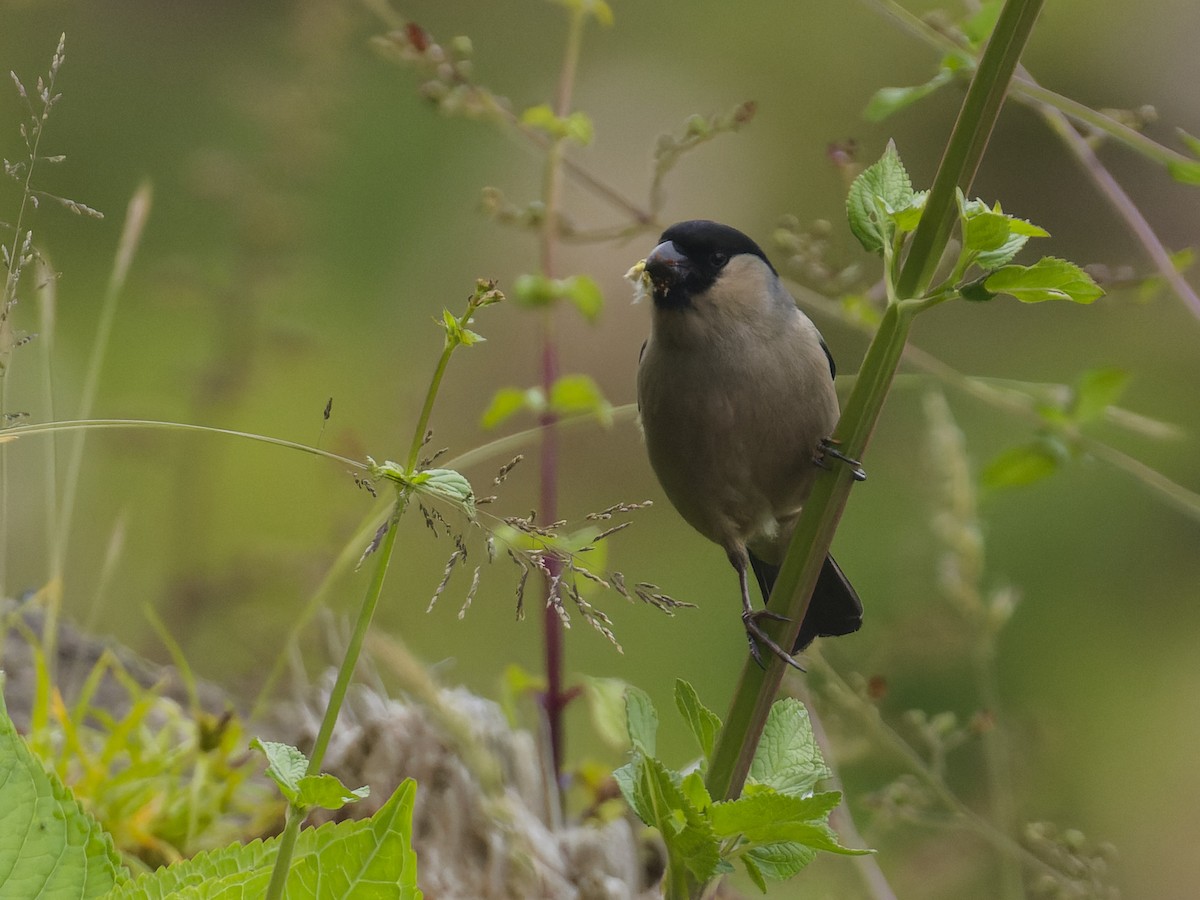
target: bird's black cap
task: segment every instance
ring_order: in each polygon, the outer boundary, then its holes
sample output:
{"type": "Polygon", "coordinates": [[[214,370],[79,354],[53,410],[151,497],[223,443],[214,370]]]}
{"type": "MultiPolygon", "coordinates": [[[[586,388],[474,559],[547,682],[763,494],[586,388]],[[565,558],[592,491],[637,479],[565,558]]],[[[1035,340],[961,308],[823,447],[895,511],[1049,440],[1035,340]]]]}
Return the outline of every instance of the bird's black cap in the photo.
{"type": "Polygon", "coordinates": [[[759,246],[745,234],[729,226],[707,220],[691,220],[674,224],[662,233],[659,243],[647,257],[646,270],[654,287],[653,294],[656,306],[666,309],[685,309],[691,307],[694,298],[705,293],[714,284],[725,265],[733,257],[745,254],[757,256],[776,274],[775,270],[759,246]]]}
{"type": "Polygon", "coordinates": [[[741,254],[751,254],[757,256],[767,263],[773,273],[778,274],[761,248],[750,237],[733,227],[709,220],[689,220],[674,224],[665,230],[659,238],[659,243],[672,242],[695,266],[706,268],[715,255],[722,255],[726,258],[741,254]]]}

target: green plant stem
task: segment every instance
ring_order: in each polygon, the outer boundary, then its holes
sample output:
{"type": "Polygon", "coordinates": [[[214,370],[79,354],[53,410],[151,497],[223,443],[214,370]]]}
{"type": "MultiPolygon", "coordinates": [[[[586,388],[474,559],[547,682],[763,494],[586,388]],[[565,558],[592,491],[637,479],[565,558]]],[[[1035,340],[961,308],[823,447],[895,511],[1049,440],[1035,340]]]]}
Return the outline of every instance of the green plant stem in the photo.
{"type": "MultiPolygon", "coordinates": [[[[787,627],[777,638],[783,646],[792,646],[851,486],[852,476],[848,466],[839,465],[819,478],[797,524],[789,551],[782,567],[769,606],[778,613],[786,603],[787,627]],[[820,552],[807,552],[820,546],[820,552]]],[[[768,713],[787,665],[774,655],[764,670],[748,658],[715,748],[706,782],[710,794],[716,799],[732,799],[738,796],[750,767],[768,713]]],[[[903,350],[913,313],[895,304],[888,308],[866,355],[835,437],[851,455],[861,454],[880,411],[903,350]]]]}
{"type": "Polygon", "coordinates": [[[452,342],[447,341],[436,367],[428,389],[414,433],[406,463],[406,471],[410,474],[415,473],[421,449],[424,444],[434,404],[446,369],[455,346],[452,342]]]}
{"type": "MultiPolygon", "coordinates": [[[[397,522],[407,502],[407,494],[401,491],[398,495],[382,544],[376,552],[376,563],[371,582],[368,586],[348,645],[331,692],[322,722],[309,757],[305,775],[319,775],[322,762],[352,679],[379,600],[397,535],[397,522]]],[[[307,812],[306,808],[290,805],[284,831],[280,838],[278,853],[266,895],[267,900],[278,900],[282,896],[299,831],[307,812]]]]}
{"type": "Polygon", "coordinates": [[[921,297],[929,285],[956,219],[953,214],[957,189],[966,189],[972,183],[1019,60],[1044,0],[1007,0],[992,35],[976,69],[933,183],[924,213],[911,242],[909,254],[896,282],[896,293],[901,298],[921,297]]]}
{"type": "MultiPolygon", "coordinates": [[[[834,436],[846,454],[861,459],[899,363],[911,323],[956,219],[955,189],[968,190],[998,115],[1007,86],[1042,5],[1042,0],[1008,0],[977,68],[934,180],[934,187],[893,293],[897,300],[889,304],[865,358],[834,436]]],[[[852,476],[849,467],[840,465],[819,477],[799,519],[768,607],[787,618],[775,636],[782,646],[793,646],[849,492],[852,476]]],[[[774,656],[763,671],[748,657],[713,754],[706,784],[714,799],[733,799],[740,794],[771,706],[787,665],[774,656]]]]}

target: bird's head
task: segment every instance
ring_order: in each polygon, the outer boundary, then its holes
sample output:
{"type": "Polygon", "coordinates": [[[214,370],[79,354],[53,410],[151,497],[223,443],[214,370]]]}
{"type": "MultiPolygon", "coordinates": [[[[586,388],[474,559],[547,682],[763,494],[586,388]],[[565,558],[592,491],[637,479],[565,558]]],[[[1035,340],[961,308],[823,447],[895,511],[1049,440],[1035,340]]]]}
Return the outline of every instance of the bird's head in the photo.
{"type": "Polygon", "coordinates": [[[725,295],[758,294],[779,277],[759,246],[745,234],[729,226],[706,220],[692,220],[675,224],[662,233],[659,243],[645,259],[643,277],[648,279],[651,295],[658,309],[689,309],[703,298],[718,298],[725,295]],[[736,285],[741,287],[736,293],[729,289],[736,285]],[[723,286],[726,290],[713,290],[723,286]]]}

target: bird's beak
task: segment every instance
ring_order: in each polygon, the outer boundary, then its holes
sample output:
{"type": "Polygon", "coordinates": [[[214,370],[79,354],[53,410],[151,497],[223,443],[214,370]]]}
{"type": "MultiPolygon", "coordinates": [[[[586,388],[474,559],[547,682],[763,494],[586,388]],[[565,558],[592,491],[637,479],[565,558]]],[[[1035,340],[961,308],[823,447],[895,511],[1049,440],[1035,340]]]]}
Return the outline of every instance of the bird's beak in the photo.
{"type": "Polygon", "coordinates": [[[686,256],[680,253],[673,242],[665,241],[654,248],[645,261],[645,272],[649,277],[653,286],[655,296],[660,299],[667,294],[671,288],[681,283],[689,273],[690,263],[686,256]]]}

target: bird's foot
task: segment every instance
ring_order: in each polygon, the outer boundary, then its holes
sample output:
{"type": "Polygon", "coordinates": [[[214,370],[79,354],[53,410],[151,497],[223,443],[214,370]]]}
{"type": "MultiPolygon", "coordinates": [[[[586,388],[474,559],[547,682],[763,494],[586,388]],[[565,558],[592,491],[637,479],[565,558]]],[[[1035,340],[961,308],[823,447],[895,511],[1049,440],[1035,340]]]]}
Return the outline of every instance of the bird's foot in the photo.
{"type": "Polygon", "coordinates": [[[742,619],[747,635],[751,655],[760,668],[765,668],[765,664],[762,658],[760,645],[764,646],[773,654],[789,665],[801,672],[805,671],[759,624],[760,620],[786,621],[787,617],[766,609],[743,612],[742,619]]]}
{"type": "Polygon", "coordinates": [[[826,469],[830,468],[826,458],[831,457],[840,461],[850,466],[852,477],[857,481],[865,481],[867,477],[860,462],[842,453],[837,447],[837,442],[832,438],[825,438],[820,443],[820,455],[815,460],[816,464],[826,469]]]}

